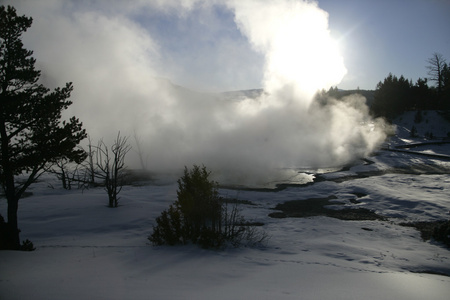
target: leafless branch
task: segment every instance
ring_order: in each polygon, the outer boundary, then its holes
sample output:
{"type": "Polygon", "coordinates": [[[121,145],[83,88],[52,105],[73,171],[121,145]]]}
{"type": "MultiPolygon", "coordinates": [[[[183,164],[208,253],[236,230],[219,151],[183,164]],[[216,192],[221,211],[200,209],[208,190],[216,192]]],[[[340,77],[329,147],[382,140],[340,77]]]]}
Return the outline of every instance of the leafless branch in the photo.
{"type": "Polygon", "coordinates": [[[119,198],[118,195],[121,192],[126,174],[125,172],[125,158],[127,153],[131,150],[131,146],[127,143],[128,139],[127,137],[121,137],[119,132],[113,145],[109,148],[102,139],[100,140],[96,149],[96,165],[97,169],[95,172],[95,177],[103,181],[105,186],[105,190],[107,191],[109,200],[109,207],[117,207],[119,198]]]}

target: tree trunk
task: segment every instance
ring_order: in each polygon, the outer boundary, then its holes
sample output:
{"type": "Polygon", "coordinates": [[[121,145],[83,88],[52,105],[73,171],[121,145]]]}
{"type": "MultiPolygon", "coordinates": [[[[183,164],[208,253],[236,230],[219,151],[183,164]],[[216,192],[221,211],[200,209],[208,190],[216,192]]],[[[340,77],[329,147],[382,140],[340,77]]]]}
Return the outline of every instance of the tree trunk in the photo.
{"type": "Polygon", "coordinates": [[[18,208],[19,197],[15,194],[14,176],[9,167],[9,163],[4,162],[3,167],[4,167],[5,187],[5,195],[7,199],[8,206],[7,213],[7,222],[5,232],[4,231],[5,236],[1,237],[3,238],[6,245],[6,249],[13,250],[20,250],[20,242],[18,224],[18,220],[17,216],[18,208]]]}
{"type": "Polygon", "coordinates": [[[6,227],[6,233],[5,240],[7,249],[12,250],[20,250],[20,239],[19,235],[20,231],[18,228],[18,220],[17,216],[18,206],[18,200],[15,196],[11,198],[13,199],[8,198],[8,208],[7,215],[8,219],[6,227]]]}
{"type": "Polygon", "coordinates": [[[1,154],[2,160],[1,160],[4,184],[5,195],[8,203],[7,222],[4,234],[1,238],[5,244],[5,249],[15,250],[19,250],[20,246],[20,242],[18,225],[17,214],[19,197],[16,197],[14,179],[14,173],[10,162],[9,149],[8,136],[6,130],[6,123],[4,119],[0,119],[1,154]]]}

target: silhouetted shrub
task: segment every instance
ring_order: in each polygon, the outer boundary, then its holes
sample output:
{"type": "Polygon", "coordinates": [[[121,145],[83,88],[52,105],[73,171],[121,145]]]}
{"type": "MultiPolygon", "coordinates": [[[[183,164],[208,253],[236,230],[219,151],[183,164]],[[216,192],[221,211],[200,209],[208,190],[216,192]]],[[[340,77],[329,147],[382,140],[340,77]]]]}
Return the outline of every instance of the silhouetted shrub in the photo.
{"type": "Polygon", "coordinates": [[[418,110],[415,115],[414,120],[414,122],[418,124],[419,123],[421,123],[423,119],[422,114],[423,113],[419,110],[418,110]]]}
{"type": "Polygon", "coordinates": [[[33,244],[32,242],[27,239],[28,240],[23,241],[21,246],[20,249],[22,251],[34,251],[36,249],[33,244]]]}
{"type": "Polygon", "coordinates": [[[450,247],[450,221],[447,221],[440,224],[434,228],[434,230],[432,234],[432,236],[434,239],[443,243],[449,247],[450,247]]]}
{"type": "Polygon", "coordinates": [[[183,235],[181,232],[181,219],[179,211],[171,205],[168,210],[162,212],[160,216],[156,218],[157,226],[153,228],[153,233],[149,239],[156,245],[161,245],[165,244],[172,245],[178,244],[183,242],[183,235]]]}
{"type": "Polygon", "coordinates": [[[204,167],[194,165],[193,169],[189,170],[185,167],[184,174],[178,181],[177,201],[161,214],[156,220],[156,226],[153,227],[153,233],[147,238],[155,245],[168,245],[185,244],[191,242],[199,245],[205,248],[219,248],[223,246],[227,243],[237,246],[244,244],[252,245],[263,242],[268,238],[264,232],[260,232],[248,225],[240,214],[236,203],[230,206],[218,193],[218,183],[209,179],[210,172],[204,167]]]}
{"type": "Polygon", "coordinates": [[[426,138],[432,140],[430,139],[434,139],[434,136],[432,132],[426,132],[425,135],[426,138]]]}
{"type": "Polygon", "coordinates": [[[413,138],[418,136],[416,127],[413,125],[410,132],[410,137],[411,137],[413,138]]]}

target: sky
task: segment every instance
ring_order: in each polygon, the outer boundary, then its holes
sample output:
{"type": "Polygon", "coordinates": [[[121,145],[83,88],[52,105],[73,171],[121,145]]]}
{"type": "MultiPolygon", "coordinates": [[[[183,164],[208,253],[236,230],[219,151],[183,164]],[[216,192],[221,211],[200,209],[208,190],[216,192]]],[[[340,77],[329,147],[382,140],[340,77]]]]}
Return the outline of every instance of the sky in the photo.
{"type": "MultiPolygon", "coordinates": [[[[40,15],[52,10],[54,18],[75,18],[83,12],[95,13],[108,18],[113,18],[130,28],[138,29],[153,44],[145,46],[151,48],[147,53],[154,65],[158,65],[155,75],[170,79],[174,83],[193,89],[205,91],[223,91],[258,88],[264,87],[264,54],[255,47],[237,23],[235,17],[234,1],[223,1],[179,0],[91,1],[87,0],[75,1],[44,0],[34,4],[29,0],[3,1],[6,4],[14,4],[22,12],[35,18],[35,23],[40,22],[40,15]]],[[[445,58],[450,59],[450,37],[447,32],[450,27],[450,2],[445,0],[415,0],[409,1],[397,0],[365,1],[347,0],[341,1],[321,0],[316,2],[319,8],[325,12],[331,37],[336,41],[347,72],[341,80],[332,83],[342,89],[375,89],[378,82],[383,80],[390,72],[398,76],[402,75],[415,81],[420,77],[427,77],[426,60],[435,52],[441,53],[445,58]]],[[[46,39],[50,34],[48,30],[39,34],[46,39]]],[[[294,29],[289,37],[293,40],[297,39],[294,29]]],[[[253,0],[240,1],[249,5],[253,0]]]]}
{"type": "Polygon", "coordinates": [[[390,72],[398,76],[403,75],[414,82],[419,78],[427,77],[427,60],[436,52],[441,53],[448,61],[450,57],[450,37],[447,32],[450,27],[450,1],[444,0],[413,0],[409,1],[399,0],[362,1],[352,0],[337,1],[328,0],[319,2],[319,6],[329,13],[330,30],[333,36],[340,41],[342,52],[348,72],[346,76],[338,86],[344,89],[351,89],[358,86],[363,89],[375,89],[378,82],[383,80],[390,72]]]}
{"type": "Polygon", "coordinates": [[[93,141],[103,138],[107,144],[120,132],[131,139],[135,161],[140,148],[142,156],[149,157],[148,167],[154,170],[168,170],[194,164],[205,164],[216,170],[228,170],[227,174],[237,174],[252,178],[278,170],[299,167],[328,167],[346,164],[377,149],[385,139],[387,127],[382,120],[372,120],[363,98],[356,96],[322,107],[312,100],[316,90],[337,86],[342,89],[372,89],[391,72],[414,80],[426,76],[426,60],[435,51],[449,58],[448,16],[449,4],[437,1],[400,1],[319,1],[281,0],[96,0],[23,0],[3,1],[5,5],[14,3],[18,13],[33,16],[33,25],[23,36],[24,47],[34,51],[36,67],[42,71],[41,82],[50,88],[63,86],[66,82],[73,81],[72,104],[64,116],[77,116],[83,123],[93,141]],[[243,98],[238,101],[224,101],[209,93],[261,88],[266,92],[256,98],[243,98]]]}

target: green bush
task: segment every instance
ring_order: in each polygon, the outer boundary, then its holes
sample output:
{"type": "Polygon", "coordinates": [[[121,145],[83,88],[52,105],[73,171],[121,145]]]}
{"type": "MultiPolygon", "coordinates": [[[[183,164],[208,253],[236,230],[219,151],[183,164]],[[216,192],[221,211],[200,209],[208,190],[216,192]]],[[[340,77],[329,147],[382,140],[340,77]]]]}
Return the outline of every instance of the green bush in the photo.
{"type": "Polygon", "coordinates": [[[238,246],[244,243],[253,245],[264,241],[268,238],[265,233],[260,233],[246,223],[244,219],[239,213],[237,203],[230,205],[219,195],[218,188],[218,183],[209,179],[210,173],[205,166],[201,167],[194,165],[191,171],[185,167],[184,174],[178,181],[177,201],[161,214],[156,220],[156,226],[153,226],[153,233],[147,238],[155,245],[168,245],[185,244],[191,242],[199,245],[205,248],[219,248],[223,246],[227,243],[231,243],[234,246],[238,246]]]}
{"type": "Polygon", "coordinates": [[[164,244],[173,245],[185,242],[184,241],[181,225],[181,216],[179,212],[175,207],[171,205],[168,210],[162,212],[160,216],[156,220],[157,226],[153,228],[153,234],[149,238],[152,243],[156,245],[162,245],[164,244]]]}

